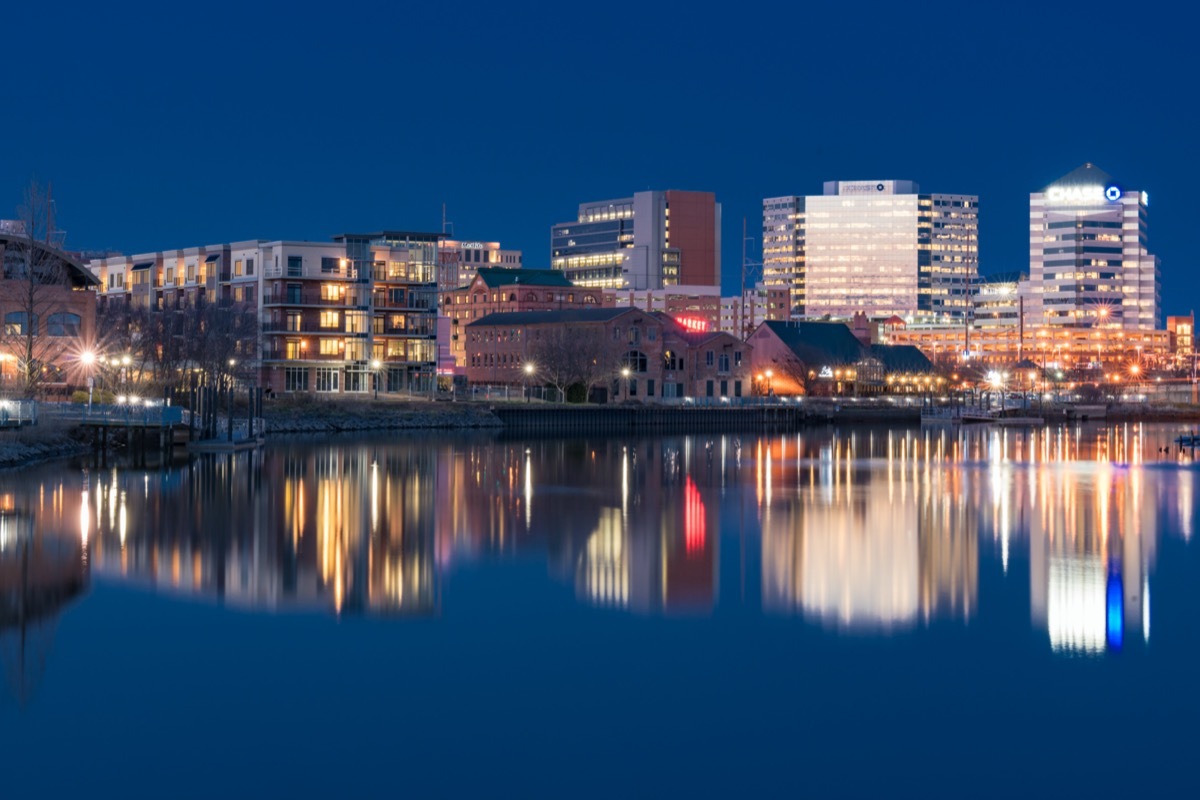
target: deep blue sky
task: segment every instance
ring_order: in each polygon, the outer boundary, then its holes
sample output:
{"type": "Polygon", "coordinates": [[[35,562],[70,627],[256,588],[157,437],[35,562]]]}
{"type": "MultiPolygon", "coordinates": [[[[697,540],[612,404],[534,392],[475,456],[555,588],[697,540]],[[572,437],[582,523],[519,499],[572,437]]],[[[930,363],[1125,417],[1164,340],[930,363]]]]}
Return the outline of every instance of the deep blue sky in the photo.
{"type": "Polygon", "coordinates": [[[1200,169],[1191,147],[1200,117],[1194,95],[1198,71],[1190,25],[1153,4],[807,4],[547,4],[534,9],[511,3],[294,4],[285,11],[214,2],[200,5],[21,4],[5,9],[6,118],[0,134],[0,212],[10,213],[31,175],[52,183],[69,246],[135,252],[251,238],[321,239],[349,229],[439,229],[443,201],[459,237],[496,240],[524,250],[527,267],[547,266],[550,224],[572,218],[578,203],[653,188],[713,190],[723,204],[725,288],[738,284],[743,216],[759,244],[763,196],[819,193],[823,179],[916,179],[925,190],[980,194],[982,271],[1022,268],[1027,262],[1027,194],[1086,161],[1097,163],[1126,186],[1151,192],[1151,247],[1163,260],[1165,310],[1184,313],[1195,305],[1194,209],[1200,169]]]}

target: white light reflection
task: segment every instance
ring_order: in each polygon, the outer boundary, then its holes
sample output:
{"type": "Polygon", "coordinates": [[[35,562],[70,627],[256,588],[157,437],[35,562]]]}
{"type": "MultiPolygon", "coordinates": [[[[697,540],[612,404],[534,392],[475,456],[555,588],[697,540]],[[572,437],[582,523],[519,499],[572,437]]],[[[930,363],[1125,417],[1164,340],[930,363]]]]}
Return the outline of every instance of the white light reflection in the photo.
{"type": "Polygon", "coordinates": [[[531,514],[533,487],[532,478],[531,453],[529,448],[526,448],[525,453],[524,499],[525,501],[525,518],[526,530],[529,531],[531,527],[531,514]]]}

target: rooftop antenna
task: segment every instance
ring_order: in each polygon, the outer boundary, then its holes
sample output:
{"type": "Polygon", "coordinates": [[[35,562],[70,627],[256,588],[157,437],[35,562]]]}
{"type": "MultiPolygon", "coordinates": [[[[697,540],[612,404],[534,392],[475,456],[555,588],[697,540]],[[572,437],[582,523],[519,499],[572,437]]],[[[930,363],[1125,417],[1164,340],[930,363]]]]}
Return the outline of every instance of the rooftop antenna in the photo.
{"type": "Polygon", "coordinates": [[[447,220],[447,212],[446,203],[442,202],[442,231],[443,235],[453,236],[453,223],[447,220]]]}
{"type": "Polygon", "coordinates": [[[745,317],[746,311],[746,290],[748,279],[752,282],[756,274],[753,269],[762,266],[761,262],[753,262],[749,260],[747,252],[747,244],[756,240],[748,235],[747,228],[747,220],[743,216],[742,259],[741,282],[741,291],[739,299],[739,313],[737,322],[739,338],[744,340],[748,334],[745,317]]]}

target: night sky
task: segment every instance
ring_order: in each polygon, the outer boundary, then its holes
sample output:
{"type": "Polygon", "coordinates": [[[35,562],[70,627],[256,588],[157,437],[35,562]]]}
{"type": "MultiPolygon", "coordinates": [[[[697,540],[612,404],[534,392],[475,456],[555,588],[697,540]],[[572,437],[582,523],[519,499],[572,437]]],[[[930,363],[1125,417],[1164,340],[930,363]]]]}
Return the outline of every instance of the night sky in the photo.
{"type": "Polygon", "coordinates": [[[926,191],[975,193],[981,196],[981,271],[1027,269],[1028,194],[1088,160],[1110,172],[1124,187],[1150,192],[1150,249],[1162,258],[1165,312],[1185,313],[1197,304],[1193,233],[1198,165],[1193,152],[1197,66],[1191,25],[1153,4],[846,4],[554,3],[530,8],[514,3],[293,4],[281,10],[214,2],[199,4],[10,4],[4,9],[5,115],[0,141],[0,216],[12,216],[31,177],[53,184],[59,224],[70,248],[140,252],[253,238],[322,239],[346,230],[440,230],[443,201],[458,238],[494,240],[524,250],[526,267],[548,267],[550,225],[573,218],[578,203],[653,189],[713,190],[724,207],[723,264],[726,291],[739,284],[742,218],[746,217],[758,256],[763,196],[820,193],[824,179],[912,179],[926,191]]]}

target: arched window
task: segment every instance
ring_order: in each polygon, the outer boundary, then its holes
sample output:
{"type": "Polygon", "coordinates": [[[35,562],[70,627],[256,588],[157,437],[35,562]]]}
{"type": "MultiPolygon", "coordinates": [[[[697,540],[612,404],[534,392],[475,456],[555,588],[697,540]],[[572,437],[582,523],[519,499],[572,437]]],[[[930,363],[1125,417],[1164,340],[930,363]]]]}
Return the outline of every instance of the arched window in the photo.
{"type": "Polygon", "coordinates": [[[534,292],[528,292],[524,298],[526,302],[537,302],[537,297],[534,292]]]}
{"type": "Polygon", "coordinates": [[[584,296],[584,304],[596,304],[597,300],[595,296],[590,294],[584,296]]]}
{"type": "Polygon", "coordinates": [[[517,297],[516,293],[510,293],[508,298],[509,302],[516,302],[517,298],[517,297]]]}
{"type": "Polygon", "coordinates": [[[73,313],[63,312],[49,315],[47,319],[47,335],[53,337],[79,337],[81,317],[73,313]]]}
{"type": "Polygon", "coordinates": [[[648,361],[646,356],[643,352],[635,350],[629,350],[624,356],[622,360],[622,366],[628,368],[635,373],[643,373],[647,372],[648,366],[648,361]]]}

